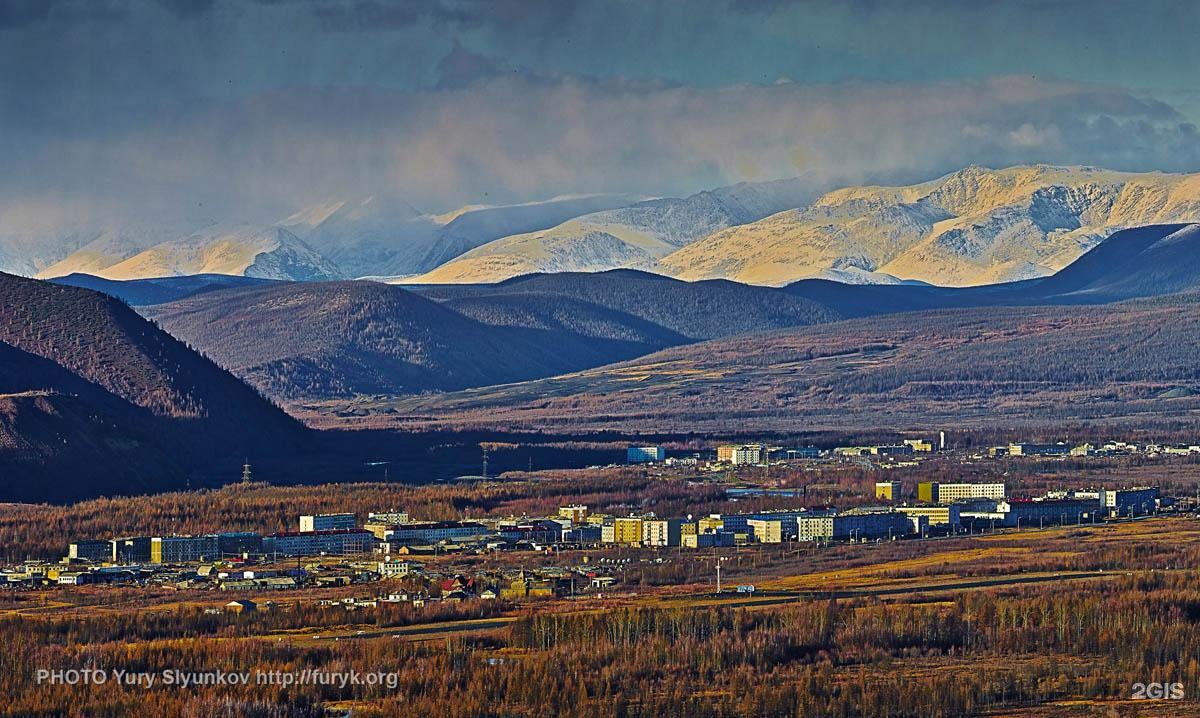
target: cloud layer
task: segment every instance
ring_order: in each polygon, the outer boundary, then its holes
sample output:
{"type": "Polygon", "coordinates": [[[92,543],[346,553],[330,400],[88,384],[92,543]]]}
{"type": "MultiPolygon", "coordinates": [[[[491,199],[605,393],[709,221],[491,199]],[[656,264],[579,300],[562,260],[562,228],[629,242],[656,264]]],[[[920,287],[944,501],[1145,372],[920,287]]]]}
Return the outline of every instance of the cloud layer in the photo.
{"type": "Polygon", "coordinates": [[[95,131],[39,133],[26,127],[20,145],[0,157],[0,195],[11,199],[74,198],[126,212],[194,213],[262,219],[326,197],[384,193],[406,196],[416,206],[438,211],[472,201],[514,201],[568,193],[614,191],[650,194],[683,194],[728,183],[808,174],[835,183],[918,180],[974,163],[996,166],[1035,162],[1096,165],[1130,170],[1190,170],[1200,164],[1200,140],[1195,127],[1168,105],[1110,88],[1018,78],[915,84],[851,83],[836,85],[771,84],[708,88],[496,73],[494,65],[456,51],[440,89],[405,91],[370,88],[296,88],[183,107],[171,106],[95,131]]]}

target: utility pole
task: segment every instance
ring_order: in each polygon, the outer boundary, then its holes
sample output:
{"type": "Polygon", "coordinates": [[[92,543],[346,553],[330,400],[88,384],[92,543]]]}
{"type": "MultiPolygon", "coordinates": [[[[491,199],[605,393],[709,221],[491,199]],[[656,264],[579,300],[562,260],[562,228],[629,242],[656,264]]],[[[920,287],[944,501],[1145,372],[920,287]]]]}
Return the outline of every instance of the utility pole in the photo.
{"type": "Polygon", "coordinates": [[[486,446],[481,446],[482,450],[482,474],[485,481],[488,479],[488,454],[486,446]]]}

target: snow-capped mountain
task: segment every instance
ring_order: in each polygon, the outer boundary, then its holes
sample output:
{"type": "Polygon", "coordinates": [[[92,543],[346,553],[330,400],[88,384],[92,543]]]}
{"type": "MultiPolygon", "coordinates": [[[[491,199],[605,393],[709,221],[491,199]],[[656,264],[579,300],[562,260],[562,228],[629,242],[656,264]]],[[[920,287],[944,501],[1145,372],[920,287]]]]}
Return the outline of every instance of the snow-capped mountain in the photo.
{"type": "Polygon", "coordinates": [[[626,195],[590,195],[562,197],[522,204],[495,206],[469,206],[444,215],[423,214],[402,200],[385,197],[369,197],[361,200],[328,202],[301,210],[280,223],[341,267],[350,276],[403,276],[425,272],[478,246],[507,235],[550,227],[578,215],[632,204],[640,198],[626,195]]]}
{"type": "Polygon", "coordinates": [[[221,274],[271,279],[303,281],[335,279],[344,276],[339,268],[286,229],[268,226],[240,225],[210,227],[180,239],[157,244],[114,264],[89,272],[97,276],[117,280],[202,274],[221,274]]]}
{"type": "Polygon", "coordinates": [[[654,268],[660,258],[697,239],[723,228],[752,221],[783,209],[807,203],[816,194],[813,183],[805,178],[758,183],[746,183],[699,193],[685,198],[670,198],[650,200],[626,207],[579,216],[546,230],[508,236],[478,247],[411,281],[425,283],[459,283],[492,282],[534,272],[599,271],[616,268],[654,268]]]}
{"type": "Polygon", "coordinates": [[[41,278],[51,278],[69,275],[74,273],[95,274],[123,261],[155,245],[178,237],[165,228],[135,227],[121,227],[102,230],[92,239],[62,259],[40,270],[36,275],[41,278]]]}
{"type": "Polygon", "coordinates": [[[930,182],[904,187],[852,187],[830,192],[808,207],[782,212],[755,222],[718,231],[663,258],[657,270],[682,279],[726,278],[749,283],[778,285],[809,277],[833,277],[869,282],[876,273],[948,286],[968,286],[1044,276],[1061,269],[1113,232],[1126,227],[1200,220],[1200,175],[1116,172],[1088,167],[1059,167],[1038,165],[995,170],[972,166],[930,182]]]}

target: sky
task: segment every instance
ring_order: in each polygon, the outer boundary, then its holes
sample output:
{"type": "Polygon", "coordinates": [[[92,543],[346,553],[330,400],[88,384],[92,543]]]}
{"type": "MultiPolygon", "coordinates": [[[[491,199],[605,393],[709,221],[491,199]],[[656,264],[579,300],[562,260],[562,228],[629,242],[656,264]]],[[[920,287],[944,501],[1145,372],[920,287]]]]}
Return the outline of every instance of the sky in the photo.
{"type": "Polygon", "coordinates": [[[1199,9],[1185,1],[884,0],[404,0],[0,0],[0,233],[90,221],[275,221],[313,202],[374,196],[396,197],[426,212],[444,212],[464,204],[530,201],[558,195],[605,192],[676,196],[727,184],[805,175],[827,184],[918,181],[973,164],[1087,164],[1127,170],[1200,171],[1199,9]]]}

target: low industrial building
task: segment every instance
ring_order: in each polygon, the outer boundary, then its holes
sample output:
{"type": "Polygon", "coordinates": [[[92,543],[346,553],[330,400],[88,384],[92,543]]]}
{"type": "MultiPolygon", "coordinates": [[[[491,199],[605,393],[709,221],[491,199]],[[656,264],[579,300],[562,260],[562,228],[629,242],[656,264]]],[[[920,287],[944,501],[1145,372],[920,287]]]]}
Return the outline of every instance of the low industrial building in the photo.
{"type": "Polygon", "coordinates": [[[898,445],[855,446],[837,447],[832,450],[835,456],[885,456],[908,455],[913,454],[915,450],[913,446],[906,443],[898,445]]]}
{"type": "Polygon", "coordinates": [[[736,535],[732,532],[720,530],[693,534],[683,534],[682,539],[683,548],[700,549],[722,547],[733,547],[736,543],[736,535]]]}
{"type": "Polygon", "coordinates": [[[962,519],[993,521],[999,526],[1019,528],[1050,525],[1093,522],[1102,514],[1101,501],[1089,499],[1065,498],[1067,499],[1013,499],[998,501],[992,511],[981,511],[974,509],[961,512],[962,519]]]}
{"type": "Polygon", "coordinates": [[[911,532],[912,523],[907,515],[898,511],[856,511],[820,516],[803,516],[797,519],[799,541],[810,541],[859,540],[881,538],[895,538],[907,535],[911,532]]]}
{"type": "Polygon", "coordinates": [[[941,526],[958,527],[961,523],[960,511],[962,507],[956,503],[948,505],[908,506],[898,506],[896,510],[910,517],[926,517],[929,527],[937,527],[941,526]]]}
{"type": "Polygon", "coordinates": [[[1129,515],[1144,514],[1152,512],[1158,507],[1160,492],[1157,487],[1136,487],[1128,489],[1100,489],[1098,498],[1101,504],[1113,514],[1118,515],[1129,515]]]}
{"type": "Polygon", "coordinates": [[[1067,443],[1060,443],[1050,444],[1020,443],[1009,444],[1005,453],[1009,456],[1065,456],[1070,454],[1073,447],[1067,443]]]}

